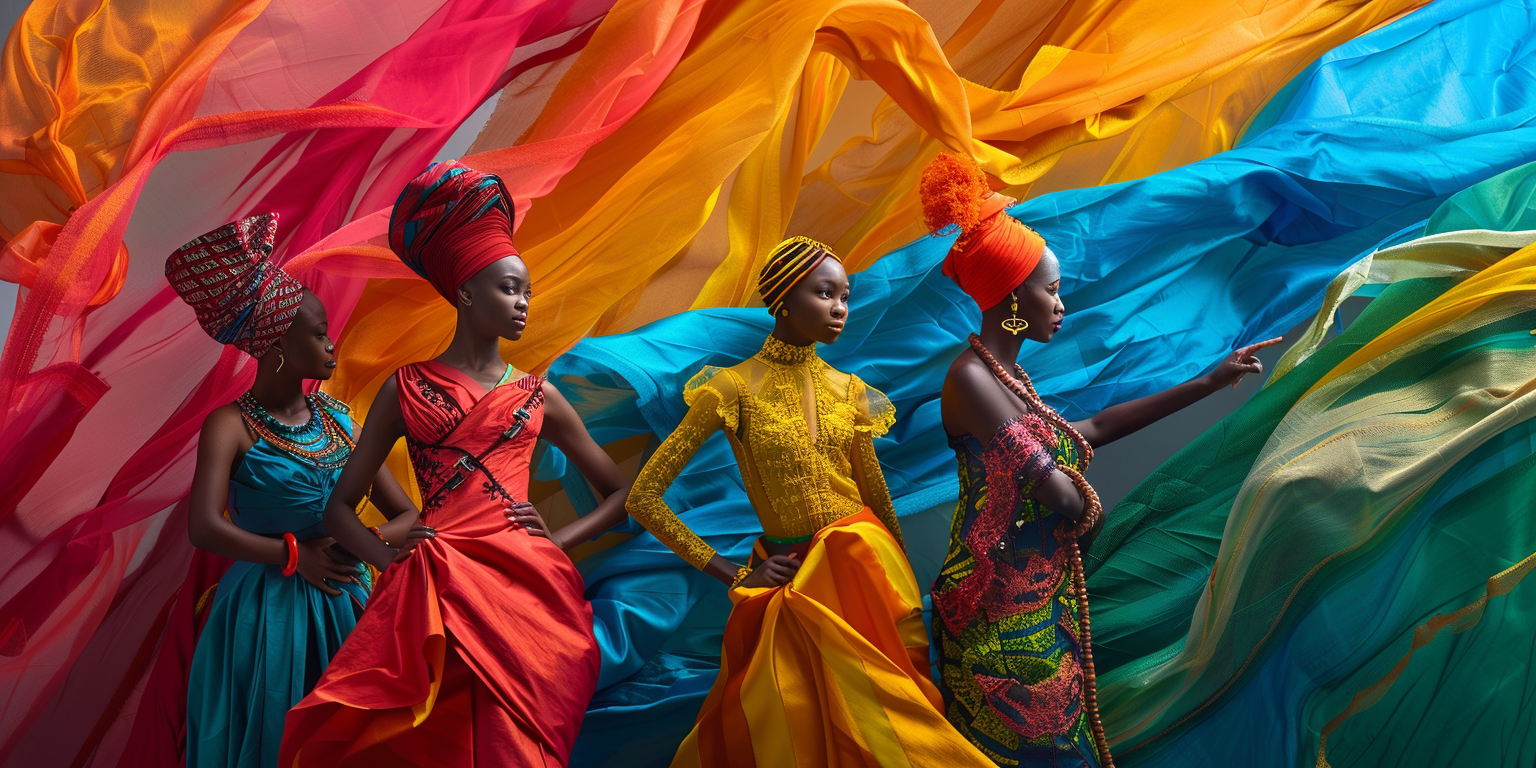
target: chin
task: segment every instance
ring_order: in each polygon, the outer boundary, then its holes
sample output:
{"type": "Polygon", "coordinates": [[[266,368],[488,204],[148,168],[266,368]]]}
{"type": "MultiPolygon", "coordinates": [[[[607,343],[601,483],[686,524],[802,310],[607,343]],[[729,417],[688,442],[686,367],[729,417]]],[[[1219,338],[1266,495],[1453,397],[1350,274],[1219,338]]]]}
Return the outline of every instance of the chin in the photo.
{"type": "Polygon", "coordinates": [[[336,368],[322,368],[317,374],[305,378],[323,381],[330,380],[334,375],[336,368]]]}
{"type": "Polygon", "coordinates": [[[840,337],[840,332],[825,332],[819,337],[814,338],[814,341],[818,343],[827,345],[834,344],[840,337]]]}
{"type": "Polygon", "coordinates": [[[510,329],[498,335],[502,338],[509,341],[519,341],[524,334],[525,328],[517,328],[515,329],[510,329]]]}

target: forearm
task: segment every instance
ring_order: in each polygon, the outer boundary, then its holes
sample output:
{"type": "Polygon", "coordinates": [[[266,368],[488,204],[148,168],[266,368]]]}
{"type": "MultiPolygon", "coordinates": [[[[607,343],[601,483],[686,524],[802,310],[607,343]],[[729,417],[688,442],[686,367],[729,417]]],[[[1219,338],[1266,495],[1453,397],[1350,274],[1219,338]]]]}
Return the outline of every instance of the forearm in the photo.
{"type": "Polygon", "coordinates": [[[621,523],[627,515],[625,507],[629,490],[627,486],[619,488],[617,492],[608,494],[598,506],[591,512],[570,523],[558,531],[562,548],[568,548],[595,538],[621,523]]]}
{"type": "Polygon", "coordinates": [[[1093,447],[1102,446],[1129,435],[1214,393],[1217,387],[1208,376],[1202,376],[1158,393],[1107,408],[1091,418],[1073,425],[1093,447]]]}
{"type": "Polygon", "coordinates": [[[324,521],[327,533],[346,549],[380,571],[388,567],[396,553],[395,549],[387,545],[361,522],[354,510],[334,494],[324,510],[324,521]]]}
{"type": "Polygon", "coordinates": [[[255,534],[240,528],[220,515],[218,523],[200,525],[195,523],[189,525],[189,538],[194,546],[228,559],[274,565],[285,565],[288,559],[288,546],[283,539],[255,534]]]}
{"type": "Polygon", "coordinates": [[[403,542],[410,530],[419,524],[419,512],[412,506],[408,511],[401,512],[391,519],[379,526],[379,532],[386,544],[394,546],[403,542]]]}
{"type": "Polygon", "coordinates": [[[701,570],[705,573],[727,585],[731,585],[735,583],[740,566],[715,552],[701,570]]]}

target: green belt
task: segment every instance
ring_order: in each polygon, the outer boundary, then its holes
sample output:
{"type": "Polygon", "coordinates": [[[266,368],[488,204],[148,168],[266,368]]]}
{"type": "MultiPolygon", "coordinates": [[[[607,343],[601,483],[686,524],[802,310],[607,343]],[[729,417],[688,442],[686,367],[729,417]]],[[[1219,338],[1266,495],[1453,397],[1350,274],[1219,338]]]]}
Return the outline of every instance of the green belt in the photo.
{"type": "Polygon", "coordinates": [[[765,534],[763,538],[771,543],[778,544],[786,544],[790,545],[797,544],[809,541],[814,538],[814,534],[800,537],[788,538],[776,538],[765,534]]]}

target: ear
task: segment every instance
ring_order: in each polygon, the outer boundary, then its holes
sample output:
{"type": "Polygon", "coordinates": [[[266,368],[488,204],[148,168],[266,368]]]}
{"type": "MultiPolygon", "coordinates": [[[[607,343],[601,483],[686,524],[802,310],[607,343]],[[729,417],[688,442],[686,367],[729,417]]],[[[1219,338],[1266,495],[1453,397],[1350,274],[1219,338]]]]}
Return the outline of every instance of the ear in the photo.
{"type": "Polygon", "coordinates": [[[472,306],[472,296],[467,283],[458,288],[457,295],[459,302],[462,306],[472,306]]]}

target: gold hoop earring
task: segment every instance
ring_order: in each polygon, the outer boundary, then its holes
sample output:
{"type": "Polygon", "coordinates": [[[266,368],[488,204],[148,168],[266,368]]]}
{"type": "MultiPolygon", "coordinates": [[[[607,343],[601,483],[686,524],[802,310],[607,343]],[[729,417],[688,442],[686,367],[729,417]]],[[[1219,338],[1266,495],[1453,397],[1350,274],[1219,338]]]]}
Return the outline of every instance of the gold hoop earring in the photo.
{"type": "Polygon", "coordinates": [[[281,351],[278,353],[279,359],[279,364],[275,372],[279,372],[285,363],[285,359],[281,351]]]}
{"type": "Polygon", "coordinates": [[[1015,292],[1010,292],[1011,308],[1012,316],[1001,321],[1001,327],[1016,336],[1022,331],[1027,329],[1029,326],[1028,322],[1022,319],[1017,316],[1018,304],[1015,292]]]}

